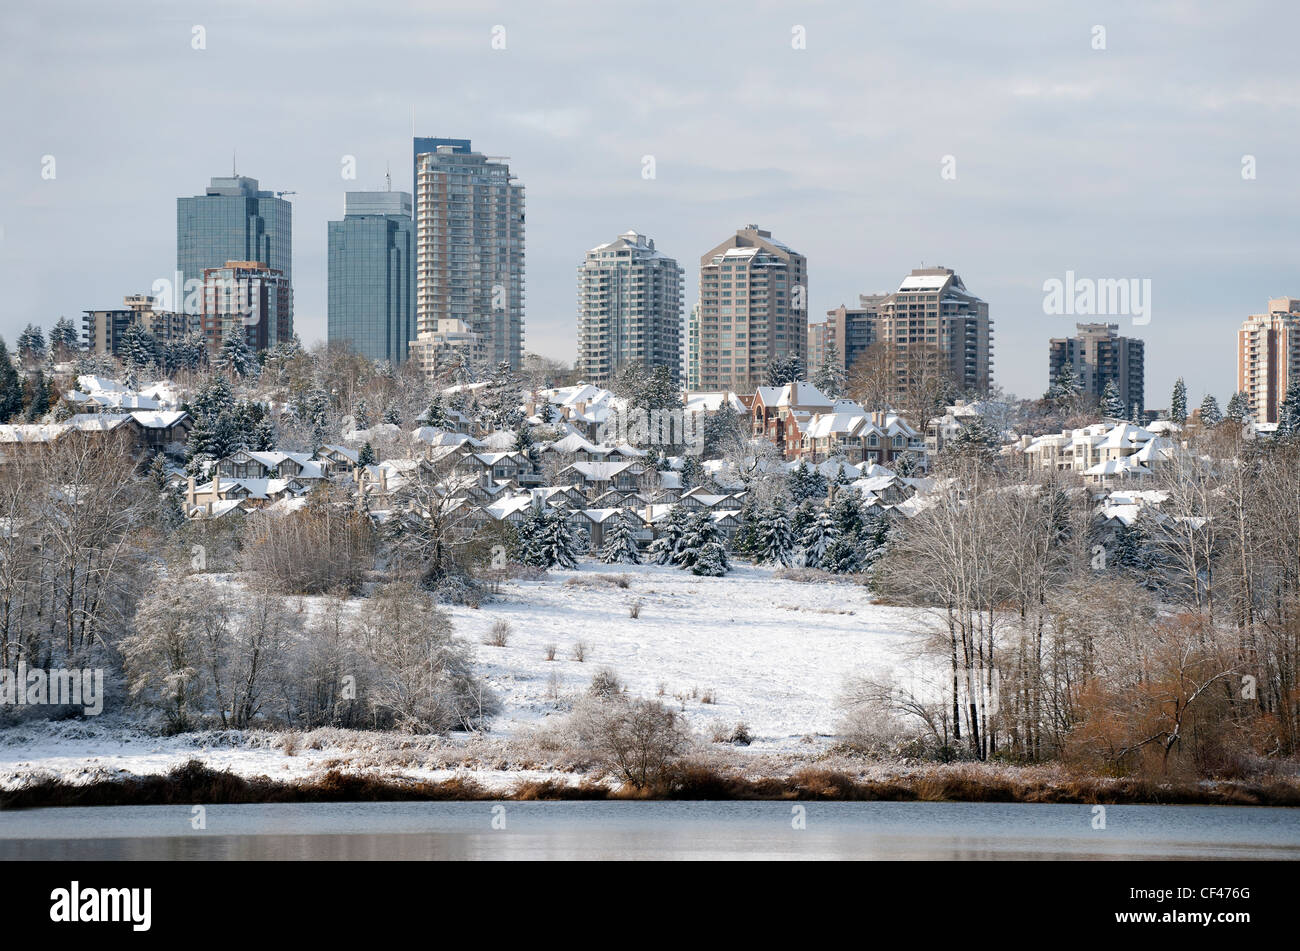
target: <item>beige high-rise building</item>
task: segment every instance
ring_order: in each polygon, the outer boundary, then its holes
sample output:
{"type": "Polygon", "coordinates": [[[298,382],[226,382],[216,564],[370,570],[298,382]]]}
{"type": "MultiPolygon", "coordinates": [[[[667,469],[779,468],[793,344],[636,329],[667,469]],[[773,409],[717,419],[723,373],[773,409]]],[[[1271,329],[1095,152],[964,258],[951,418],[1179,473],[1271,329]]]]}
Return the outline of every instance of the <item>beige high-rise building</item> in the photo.
{"type": "Polygon", "coordinates": [[[1300,380],[1300,299],[1281,298],[1269,300],[1268,313],[1249,316],[1238,331],[1237,390],[1246,394],[1253,419],[1259,423],[1275,423],[1279,421],[1279,408],[1292,381],[1300,380]]]}
{"type": "Polygon", "coordinates": [[[807,266],[805,257],[772,237],[770,232],[750,224],[700,258],[698,388],[705,391],[753,392],[757,386],[766,384],[769,365],[797,356],[803,363],[807,376],[808,308],[807,266]]]}
{"type": "Polygon", "coordinates": [[[987,303],[968,292],[960,277],[949,267],[914,268],[894,294],[886,295],[878,304],[877,341],[895,348],[900,357],[900,372],[906,372],[907,359],[903,356],[910,350],[933,348],[951,381],[962,391],[980,394],[987,392],[992,384],[992,326],[987,303]]]}

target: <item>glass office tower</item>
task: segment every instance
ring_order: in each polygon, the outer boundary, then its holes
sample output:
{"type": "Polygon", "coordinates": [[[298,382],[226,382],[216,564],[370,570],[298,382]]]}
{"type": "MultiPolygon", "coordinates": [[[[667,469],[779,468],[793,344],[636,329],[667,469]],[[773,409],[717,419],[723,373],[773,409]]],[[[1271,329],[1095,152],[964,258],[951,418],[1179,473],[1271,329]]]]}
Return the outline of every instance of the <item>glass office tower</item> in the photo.
{"type": "MultiPolygon", "coordinates": [[[[259,190],[258,180],[243,176],[213,177],[204,195],[177,198],[177,267],[182,283],[176,291],[178,301],[191,297],[184,289],[193,281],[202,283],[206,269],[223,267],[229,261],[258,262],[281,273],[286,283],[292,284],[292,205],[274,192],[259,190]]],[[[292,311],[288,318],[292,327],[292,311]]]]}
{"type": "Polygon", "coordinates": [[[411,195],[402,191],[346,192],[344,219],[328,222],[328,341],[345,341],[357,352],[373,360],[387,360],[395,366],[408,359],[408,346],[416,332],[413,289],[415,241],[411,195]]]}

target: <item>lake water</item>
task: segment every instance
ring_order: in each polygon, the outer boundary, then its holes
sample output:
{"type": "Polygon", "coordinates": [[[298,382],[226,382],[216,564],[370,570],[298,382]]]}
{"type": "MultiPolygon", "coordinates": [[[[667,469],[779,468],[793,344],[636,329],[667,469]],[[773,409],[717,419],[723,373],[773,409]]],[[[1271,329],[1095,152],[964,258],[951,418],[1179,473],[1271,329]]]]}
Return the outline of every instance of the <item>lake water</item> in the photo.
{"type": "Polygon", "coordinates": [[[1277,808],[1171,806],[1106,806],[1104,830],[1095,828],[1092,805],[933,803],[802,803],[802,824],[794,803],[762,802],[487,802],[483,803],[364,803],[207,806],[204,829],[194,829],[189,806],[58,808],[0,812],[0,859],[310,859],[314,860],[433,859],[657,860],[665,859],[1300,859],[1300,811],[1277,808]]]}

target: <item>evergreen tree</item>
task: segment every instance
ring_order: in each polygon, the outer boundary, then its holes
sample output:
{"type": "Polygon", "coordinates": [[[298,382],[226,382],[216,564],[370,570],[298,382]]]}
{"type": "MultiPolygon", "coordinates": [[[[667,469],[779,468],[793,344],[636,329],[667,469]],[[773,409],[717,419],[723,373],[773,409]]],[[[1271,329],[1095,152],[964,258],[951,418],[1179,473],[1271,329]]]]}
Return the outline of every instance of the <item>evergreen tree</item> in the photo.
{"type": "Polygon", "coordinates": [[[17,346],[19,359],[27,366],[35,366],[44,360],[46,355],[46,343],[44,334],[41,328],[29,322],[17,338],[17,346]]]}
{"type": "Polygon", "coordinates": [[[495,368],[488,379],[482,410],[482,423],[487,430],[517,429],[523,422],[524,416],[520,408],[521,382],[507,361],[501,361],[495,368]]]}
{"type": "Polygon", "coordinates": [[[13,363],[4,340],[0,337],[0,423],[8,423],[23,410],[23,387],[13,363]]]}
{"type": "Polygon", "coordinates": [[[970,421],[960,428],[953,438],[945,444],[944,451],[958,457],[969,458],[981,463],[988,464],[995,459],[1000,443],[999,436],[981,416],[975,415],[970,421]]]}
{"type": "Polygon", "coordinates": [[[789,477],[788,491],[792,500],[797,504],[809,499],[820,500],[826,497],[828,489],[828,480],[818,469],[808,466],[805,461],[801,459],[792,470],[789,477]]]}
{"type": "Polygon", "coordinates": [[[800,537],[805,555],[805,566],[813,568],[821,567],[823,559],[828,549],[838,537],[838,529],[835,518],[825,505],[816,509],[813,519],[805,528],[800,537]]]}
{"type": "Polygon", "coordinates": [[[680,472],[682,489],[686,490],[701,486],[705,480],[705,472],[699,460],[695,455],[687,454],[683,459],[683,463],[680,472]]]}
{"type": "Polygon", "coordinates": [[[71,355],[80,350],[80,342],[79,335],[72,321],[65,317],[60,317],[51,331],[49,338],[49,347],[51,356],[60,361],[70,359],[71,355]]]}
{"type": "Polygon", "coordinates": [[[1203,400],[1200,409],[1200,420],[1203,425],[1212,426],[1216,425],[1222,421],[1223,416],[1216,398],[1211,394],[1207,394],[1203,400]]]}
{"type": "Polygon", "coordinates": [[[119,348],[123,366],[129,371],[142,372],[157,361],[157,345],[155,339],[141,325],[139,321],[133,321],[121,337],[119,348]]]}
{"type": "Polygon", "coordinates": [[[519,530],[520,561],[524,564],[544,568],[558,566],[571,569],[576,567],[582,535],[570,527],[563,513],[543,506],[533,506],[519,530]]]}
{"type": "MultiPolygon", "coordinates": [[[[718,538],[717,528],[710,514],[705,510],[700,510],[691,514],[687,519],[681,536],[673,552],[671,563],[685,569],[693,570],[701,558],[716,547],[721,548],[718,538]]],[[[725,568],[725,553],[723,559],[725,568]]]]}
{"type": "Polygon", "coordinates": [[[861,542],[859,548],[861,554],[860,569],[869,571],[886,555],[892,525],[883,513],[872,513],[866,516],[863,527],[859,537],[861,542]]]}
{"type": "Polygon", "coordinates": [[[663,565],[673,564],[681,540],[686,530],[688,517],[686,509],[676,504],[670,511],[668,516],[659,523],[657,535],[649,547],[648,553],[654,564],[663,565]]]}
{"type": "Polygon", "coordinates": [[[1116,531],[1114,548],[1112,556],[1112,564],[1118,568],[1141,573],[1147,572],[1151,567],[1149,548],[1149,537],[1141,519],[1136,519],[1132,525],[1121,524],[1116,531]]]}
{"type": "Polygon", "coordinates": [[[370,442],[366,442],[358,454],[358,466],[371,466],[377,464],[375,453],[370,442]]]}
{"type": "Polygon", "coordinates": [[[745,557],[754,558],[757,550],[757,546],[759,515],[757,508],[751,501],[747,500],[742,505],[739,518],[740,526],[732,541],[732,548],[735,553],[745,557]]]}
{"type": "Polygon", "coordinates": [[[837,399],[844,393],[846,380],[845,372],[840,363],[840,356],[837,344],[832,340],[827,343],[823,362],[811,381],[815,387],[827,397],[831,399],[837,399]]]}
{"type": "Polygon", "coordinates": [[[1060,412],[1071,413],[1078,407],[1083,387],[1073,363],[1065,363],[1046,393],[1046,399],[1053,403],[1060,412]]]}
{"type": "Polygon", "coordinates": [[[29,422],[36,422],[46,415],[50,409],[50,388],[42,370],[38,368],[28,377],[25,389],[27,389],[25,419],[29,422]]]}
{"type": "Polygon", "coordinates": [[[794,541],[791,531],[788,515],[783,505],[774,500],[764,511],[758,523],[756,560],[761,563],[789,565],[794,541]]]}
{"type": "Polygon", "coordinates": [[[845,538],[849,536],[855,536],[863,529],[865,522],[865,517],[860,498],[857,494],[851,491],[838,492],[830,507],[830,511],[835,522],[838,538],[845,538]]]}
{"type": "Polygon", "coordinates": [[[628,518],[621,515],[612,516],[612,523],[606,531],[599,557],[602,562],[609,564],[619,563],[640,564],[640,556],[633,527],[628,518]]]}
{"type": "Polygon", "coordinates": [[[1181,426],[1185,424],[1187,419],[1187,393],[1184,379],[1180,376],[1175,383],[1171,399],[1170,420],[1181,426]]]}
{"type": "Polygon", "coordinates": [[[254,374],[258,366],[254,355],[247,342],[246,334],[241,327],[237,327],[225,335],[216,360],[217,366],[234,378],[241,379],[254,374]]]}
{"type": "Polygon", "coordinates": [[[799,356],[795,355],[782,360],[775,360],[769,364],[767,372],[767,385],[773,387],[783,386],[788,383],[801,381],[804,371],[802,361],[799,356]]]}
{"type": "Polygon", "coordinates": [[[795,507],[790,519],[791,531],[794,538],[801,540],[811,524],[816,520],[818,511],[822,506],[812,499],[806,499],[795,507]]]}
{"type": "Polygon", "coordinates": [[[1293,380],[1289,385],[1284,399],[1279,408],[1279,419],[1277,433],[1279,438],[1288,439],[1300,436],[1300,380],[1293,380]]]}
{"type": "Polygon", "coordinates": [[[432,428],[443,429],[447,428],[448,418],[442,395],[438,394],[431,401],[424,414],[424,424],[432,428]]]}
{"type": "Polygon", "coordinates": [[[719,541],[709,541],[702,546],[696,559],[690,570],[694,575],[718,577],[725,575],[730,567],[725,548],[719,541]]]}
{"type": "Polygon", "coordinates": [[[1243,424],[1251,417],[1248,398],[1244,392],[1238,391],[1233,394],[1228,403],[1223,415],[1223,420],[1243,424]]]}
{"type": "Polygon", "coordinates": [[[1121,421],[1126,415],[1125,403],[1121,398],[1114,380],[1109,380],[1103,391],[1100,402],[1102,411],[1105,417],[1121,421]]]}
{"type": "Polygon", "coordinates": [[[384,423],[393,425],[400,426],[402,421],[400,410],[395,402],[390,401],[384,410],[382,419],[384,423]]]}
{"type": "Polygon", "coordinates": [[[360,398],[357,403],[354,412],[354,428],[357,430],[370,430],[372,422],[368,406],[364,398],[360,398]]]}
{"type": "Polygon", "coordinates": [[[864,560],[861,540],[855,532],[851,534],[838,534],[830,541],[820,559],[818,567],[824,570],[835,573],[854,573],[860,570],[864,560]]]}

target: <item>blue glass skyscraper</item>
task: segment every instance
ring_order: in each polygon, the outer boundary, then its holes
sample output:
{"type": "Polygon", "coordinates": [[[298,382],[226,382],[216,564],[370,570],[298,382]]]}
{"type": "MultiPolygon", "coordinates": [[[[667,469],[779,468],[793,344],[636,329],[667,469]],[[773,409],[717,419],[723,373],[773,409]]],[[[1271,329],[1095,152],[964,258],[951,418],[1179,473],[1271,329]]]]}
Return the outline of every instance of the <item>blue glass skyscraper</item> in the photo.
{"type": "Polygon", "coordinates": [[[205,269],[223,267],[228,262],[257,262],[281,272],[287,281],[292,282],[292,205],[271,191],[260,191],[257,179],[237,175],[230,177],[213,177],[204,195],[177,198],[177,267],[182,284],[176,290],[178,311],[186,296],[185,289],[193,280],[202,283],[205,269]]]}
{"type": "Polygon", "coordinates": [[[416,335],[413,287],[415,243],[411,195],[404,192],[346,192],[344,219],[328,222],[328,342],[345,341],[357,352],[373,360],[386,360],[396,366],[407,359],[409,343],[416,335]]]}

